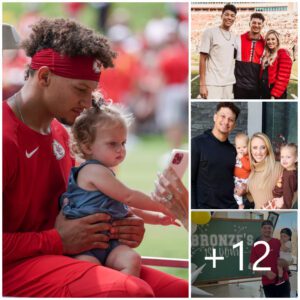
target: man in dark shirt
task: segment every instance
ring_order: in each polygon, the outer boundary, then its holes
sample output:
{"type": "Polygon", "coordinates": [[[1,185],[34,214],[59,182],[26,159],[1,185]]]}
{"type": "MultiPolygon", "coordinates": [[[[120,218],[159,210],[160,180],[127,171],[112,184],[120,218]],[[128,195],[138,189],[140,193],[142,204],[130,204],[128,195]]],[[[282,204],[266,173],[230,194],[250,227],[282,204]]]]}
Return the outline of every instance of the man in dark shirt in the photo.
{"type": "Polygon", "coordinates": [[[236,158],[236,151],[234,147],[228,140],[229,135],[235,126],[240,110],[233,102],[220,102],[217,106],[214,116],[214,126],[212,130],[207,130],[202,134],[193,138],[191,143],[192,157],[192,173],[191,177],[192,191],[192,209],[202,208],[207,209],[213,209],[217,208],[221,209],[234,208],[238,207],[236,202],[233,196],[234,192],[234,184],[233,175],[236,158]]]}

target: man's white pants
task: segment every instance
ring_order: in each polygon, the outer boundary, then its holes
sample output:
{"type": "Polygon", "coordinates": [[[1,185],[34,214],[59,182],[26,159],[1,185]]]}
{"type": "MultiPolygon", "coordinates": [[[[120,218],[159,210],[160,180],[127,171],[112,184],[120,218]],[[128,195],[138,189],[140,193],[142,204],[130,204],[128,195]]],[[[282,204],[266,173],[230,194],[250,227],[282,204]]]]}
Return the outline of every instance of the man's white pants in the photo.
{"type": "Polygon", "coordinates": [[[216,100],[223,99],[234,99],[233,90],[233,85],[221,86],[217,86],[207,85],[208,95],[207,99],[218,99],[216,100]]]}

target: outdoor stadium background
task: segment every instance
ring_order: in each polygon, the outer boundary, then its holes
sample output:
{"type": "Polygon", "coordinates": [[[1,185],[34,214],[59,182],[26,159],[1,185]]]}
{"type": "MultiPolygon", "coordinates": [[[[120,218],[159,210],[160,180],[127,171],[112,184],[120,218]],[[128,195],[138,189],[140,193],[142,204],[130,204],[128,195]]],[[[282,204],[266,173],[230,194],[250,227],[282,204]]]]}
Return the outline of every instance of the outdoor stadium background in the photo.
{"type": "MultiPolygon", "coordinates": [[[[234,23],[231,29],[235,34],[241,34],[249,30],[250,15],[255,12],[261,12],[265,17],[264,27],[262,32],[263,36],[269,29],[274,29],[280,33],[281,41],[281,47],[288,49],[293,60],[293,65],[291,79],[288,88],[288,98],[292,98],[297,97],[298,93],[297,87],[298,81],[298,23],[297,2],[279,2],[275,3],[265,2],[235,2],[233,3],[237,8],[238,12],[234,23]]],[[[222,9],[227,2],[192,2],[191,7],[191,40],[192,74],[192,78],[196,78],[192,82],[192,98],[196,98],[199,93],[199,81],[196,77],[199,72],[199,47],[203,31],[208,28],[219,26],[221,22],[221,17],[222,9]]]]}

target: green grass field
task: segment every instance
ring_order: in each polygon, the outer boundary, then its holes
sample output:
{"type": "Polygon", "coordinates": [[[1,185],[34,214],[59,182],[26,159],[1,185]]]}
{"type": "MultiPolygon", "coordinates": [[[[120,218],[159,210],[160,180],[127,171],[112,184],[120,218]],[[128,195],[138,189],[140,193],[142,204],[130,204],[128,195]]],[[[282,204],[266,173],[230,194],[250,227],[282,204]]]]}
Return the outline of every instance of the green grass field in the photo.
{"type": "MultiPolygon", "coordinates": [[[[125,3],[119,2],[117,3],[112,3],[111,10],[112,11],[116,9],[125,9],[129,15],[129,22],[130,26],[133,31],[140,31],[151,18],[164,16],[171,14],[170,10],[165,3],[125,3]]],[[[14,2],[16,3],[3,3],[3,22],[16,25],[19,21],[24,13],[29,10],[36,9],[42,17],[68,17],[64,7],[61,3],[51,3],[47,2],[35,3],[27,3],[29,2],[20,3],[14,2]]],[[[83,9],[79,17],[79,21],[92,28],[96,29],[97,19],[97,11],[93,6],[88,3],[83,9]]]]}
{"type": "MultiPolygon", "coordinates": [[[[133,148],[128,150],[126,159],[120,167],[117,173],[118,178],[132,188],[136,188],[147,193],[149,193],[154,190],[154,182],[157,172],[162,169],[159,160],[163,154],[169,151],[168,145],[162,136],[149,136],[145,137],[141,137],[138,143],[133,148]]],[[[142,256],[150,256],[172,258],[188,258],[188,234],[184,228],[179,228],[175,226],[164,226],[146,225],[146,234],[143,242],[137,250],[142,256]]],[[[188,271],[184,269],[168,268],[158,268],[172,274],[187,279],[188,277],[188,271]]],[[[187,186],[187,173],[183,180],[187,186]]]]}

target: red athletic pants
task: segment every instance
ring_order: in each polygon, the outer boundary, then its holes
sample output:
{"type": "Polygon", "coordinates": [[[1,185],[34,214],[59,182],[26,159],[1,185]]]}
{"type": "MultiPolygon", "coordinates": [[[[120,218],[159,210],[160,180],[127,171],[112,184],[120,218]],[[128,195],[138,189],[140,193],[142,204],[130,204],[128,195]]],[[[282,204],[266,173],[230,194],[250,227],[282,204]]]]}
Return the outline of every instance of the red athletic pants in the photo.
{"type": "Polygon", "coordinates": [[[101,266],[63,256],[55,255],[45,255],[29,259],[14,266],[3,269],[3,296],[34,297],[141,297],[188,297],[188,283],[186,281],[164,273],[147,267],[142,267],[140,278],[123,274],[117,271],[101,266]]]}

